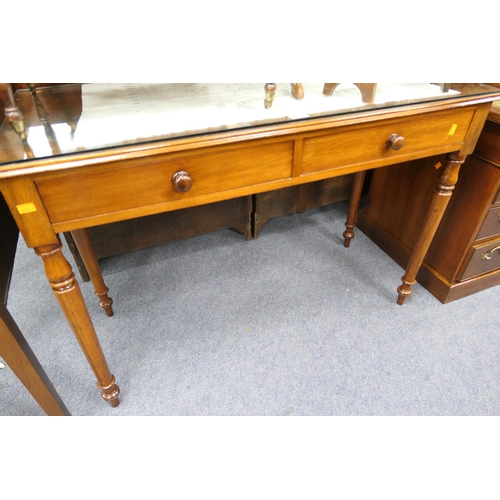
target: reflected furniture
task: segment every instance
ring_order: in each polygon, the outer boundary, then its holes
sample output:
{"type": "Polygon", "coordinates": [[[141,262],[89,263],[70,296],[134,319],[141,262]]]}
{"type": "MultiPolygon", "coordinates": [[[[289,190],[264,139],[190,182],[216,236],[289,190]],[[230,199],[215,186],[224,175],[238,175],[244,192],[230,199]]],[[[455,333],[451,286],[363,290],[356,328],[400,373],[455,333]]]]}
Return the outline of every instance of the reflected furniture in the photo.
{"type": "MultiPolygon", "coordinates": [[[[377,85],[376,83],[355,83],[354,85],[358,88],[361,93],[362,103],[371,104],[374,102],[377,85]]],[[[274,99],[277,86],[275,83],[266,83],[264,88],[266,96],[264,103],[265,108],[268,109],[272,106],[274,99]]],[[[291,93],[294,98],[300,100],[305,97],[303,85],[302,83],[291,83],[291,93]]],[[[323,94],[327,96],[331,96],[340,83],[325,83],[323,89],[323,94]]]]}
{"type": "MultiPolygon", "coordinates": [[[[458,172],[467,155],[473,151],[493,100],[500,98],[500,92],[484,85],[466,84],[456,86],[453,94],[442,97],[357,108],[306,118],[262,122],[235,128],[109,145],[33,158],[20,156],[14,145],[2,153],[0,169],[0,189],[27,245],[41,257],[49,283],[95,375],[102,397],[114,406],[118,404],[119,389],[109,368],[72,268],[61,251],[60,233],[71,232],[88,270],[101,305],[110,316],[111,305],[87,228],[268,192],[345,175],[353,174],[353,185],[344,235],[347,247],[353,238],[364,176],[367,170],[442,154],[446,155],[435,183],[429,190],[425,212],[398,294],[397,303],[401,305],[411,294],[415,278],[442,217],[458,178],[458,172]]],[[[71,89],[64,89],[64,105],[48,113],[67,123],[71,89]]],[[[36,110],[27,103],[25,122],[28,116],[40,125],[36,110]]],[[[13,144],[7,127],[0,131],[0,143],[13,144]]]]}

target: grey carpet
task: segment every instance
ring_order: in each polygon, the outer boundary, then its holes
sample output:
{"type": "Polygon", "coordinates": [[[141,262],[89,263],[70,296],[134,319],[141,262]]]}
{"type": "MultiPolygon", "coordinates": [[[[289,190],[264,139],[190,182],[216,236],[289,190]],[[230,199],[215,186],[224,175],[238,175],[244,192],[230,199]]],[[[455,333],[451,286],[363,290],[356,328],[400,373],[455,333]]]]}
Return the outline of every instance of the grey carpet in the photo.
{"type": "MultiPolygon", "coordinates": [[[[403,307],[396,306],[396,288],[404,271],[358,230],[350,249],[343,248],[341,237],[347,209],[345,202],[303,213],[274,219],[263,227],[259,239],[247,242],[235,230],[226,230],[104,260],[100,264],[114,304],[115,316],[108,319],[99,307],[90,283],[80,283],[109,364],[121,388],[121,405],[114,409],[102,401],[92,373],[49,288],[40,259],[20,241],[8,307],[73,416],[77,415],[500,415],[499,370],[500,320],[498,289],[490,289],[444,306],[419,284],[403,307]]],[[[0,370],[0,415],[43,415],[42,411],[8,368],[0,370]]]]}

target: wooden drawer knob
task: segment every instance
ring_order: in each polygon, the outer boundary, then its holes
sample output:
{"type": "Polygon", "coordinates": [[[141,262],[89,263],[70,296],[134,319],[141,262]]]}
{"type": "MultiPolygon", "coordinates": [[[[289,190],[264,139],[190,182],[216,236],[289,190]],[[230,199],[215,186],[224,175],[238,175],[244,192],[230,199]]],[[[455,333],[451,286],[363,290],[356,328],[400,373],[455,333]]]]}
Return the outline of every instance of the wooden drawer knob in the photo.
{"type": "Polygon", "coordinates": [[[174,190],[178,192],[182,193],[186,192],[190,190],[192,186],[192,180],[188,172],[183,171],[179,171],[174,173],[172,177],[172,182],[174,190]]]}
{"type": "Polygon", "coordinates": [[[387,143],[387,147],[397,151],[401,149],[404,145],[405,141],[404,137],[397,134],[392,134],[387,140],[386,145],[387,143]]]}

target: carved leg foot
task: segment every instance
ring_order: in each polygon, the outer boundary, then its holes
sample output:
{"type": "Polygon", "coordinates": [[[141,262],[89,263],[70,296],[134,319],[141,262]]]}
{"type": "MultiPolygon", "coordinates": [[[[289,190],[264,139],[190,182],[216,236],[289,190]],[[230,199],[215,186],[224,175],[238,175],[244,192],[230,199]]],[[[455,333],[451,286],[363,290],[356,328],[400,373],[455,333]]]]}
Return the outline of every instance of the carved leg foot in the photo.
{"type": "Polygon", "coordinates": [[[412,294],[412,286],[416,281],[416,277],[444,213],[450,199],[458,178],[459,170],[466,157],[461,157],[454,153],[449,153],[447,157],[446,163],[440,176],[436,183],[435,188],[425,214],[422,227],[409,259],[405,274],[402,278],[402,283],[398,288],[398,297],[397,301],[398,305],[402,305],[407,297],[412,294]]]}
{"type": "Polygon", "coordinates": [[[399,286],[397,290],[398,291],[398,295],[397,304],[402,306],[404,302],[407,297],[409,297],[412,293],[412,289],[411,287],[415,284],[415,280],[411,281],[412,282],[405,280],[404,276],[403,275],[402,281],[403,281],[402,285],[399,286]]]}
{"type": "Polygon", "coordinates": [[[120,392],[119,386],[115,384],[115,376],[111,375],[112,378],[110,383],[106,386],[103,386],[98,383],[97,382],[97,386],[101,391],[102,398],[106,401],[109,402],[112,407],[116,407],[119,405],[119,401],[118,397],[120,392]]]}
{"type": "Polygon", "coordinates": [[[264,100],[265,108],[267,109],[271,108],[274,100],[276,89],[277,88],[275,83],[266,83],[265,87],[266,97],[265,102],[264,100]]]}
{"type": "Polygon", "coordinates": [[[78,284],[73,273],[70,265],[65,258],[61,250],[63,246],[59,243],[35,248],[35,253],[42,258],[46,274],[53,292],[85,355],[97,379],[98,386],[102,392],[102,397],[114,407],[119,404],[119,389],[115,382],[114,376],[110,372],[96,333],[78,284]]]}
{"type": "Polygon", "coordinates": [[[344,238],[344,247],[348,248],[352,239],[354,238],[354,229],[356,225],[357,215],[366,171],[364,171],[355,173],[354,177],[349,204],[349,209],[346,224],[346,230],[343,234],[344,238]]]}
{"type": "Polygon", "coordinates": [[[108,295],[109,288],[105,285],[96,256],[91,242],[89,234],[87,229],[81,229],[70,232],[78,249],[85,266],[88,272],[95,289],[95,294],[99,299],[99,305],[103,308],[109,318],[114,315],[112,307],[113,301],[108,295]]]}

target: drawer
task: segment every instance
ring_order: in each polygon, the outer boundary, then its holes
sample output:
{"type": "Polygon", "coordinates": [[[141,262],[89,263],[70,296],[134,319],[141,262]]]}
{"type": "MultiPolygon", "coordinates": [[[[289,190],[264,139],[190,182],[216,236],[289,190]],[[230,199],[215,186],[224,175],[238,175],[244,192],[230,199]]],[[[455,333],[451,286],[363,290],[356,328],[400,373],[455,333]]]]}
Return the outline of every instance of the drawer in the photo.
{"type": "Polygon", "coordinates": [[[484,244],[474,245],[472,249],[472,255],[460,279],[460,281],[492,271],[500,268],[500,238],[498,240],[484,244]]]}
{"type": "Polygon", "coordinates": [[[168,210],[167,203],[185,199],[187,200],[203,196],[287,178],[291,177],[293,142],[282,142],[207,152],[195,156],[171,158],[167,156],[161,161],[143,163],[120,167],[120,164],[96,167],[96,171],[91,171],[38,179],[37,186],[52,223],[59,223],[141,208],[157,206],[148,213],[156,213],[168,210]],[[188,172],[193,186],[186,192],[177,192],[172,181],[174,174],[181,171],[188,172]]]}
{"type": "Polygon", "coordinates": [[[495,236],[500,234],[500,207],[497,207],[490,209],[479,231],[476,239],[482,239],[495,236]]]}
{"type": "Polygon", "coordinates": [[[475,110],[467,109],[448,111],[404,118],[382,122],[376,126],[368,124],[343,128],[328,135],[323,135],[304,139],[301,169],[301,174],[311,173],[364,163],[375,163],[398,158],[404,156],[406,160],[422,156],[422,152],[429,150],[427,156],[448,151],[459,150],[467,134],[475,110]],[[395,150],[387,146],[387,141],[394,134],[404,137],[404,145],[400,150],[395,150]]]}

